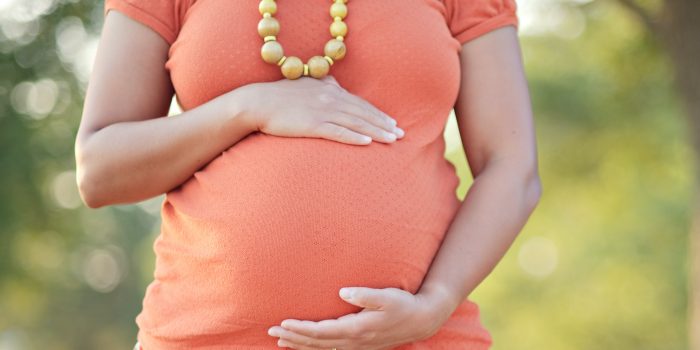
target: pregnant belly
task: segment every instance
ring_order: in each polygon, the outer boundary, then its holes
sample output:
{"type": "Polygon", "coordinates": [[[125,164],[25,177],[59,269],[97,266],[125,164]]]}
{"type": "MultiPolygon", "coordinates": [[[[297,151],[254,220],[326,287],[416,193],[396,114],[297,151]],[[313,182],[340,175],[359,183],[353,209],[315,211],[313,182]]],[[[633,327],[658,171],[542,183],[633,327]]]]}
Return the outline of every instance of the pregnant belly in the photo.
{"type": "Polygon", "coordinates": [[[426,153],[431,147],[413,148],[408,141],[403,145],[374,143],[367,146],[348,145],[328,140],[308,138],[284,138],[255,132],[221,154],[181,186],[168,193],[163,203],[161,235],[155,241],[156,261],[155,279],[148,288],[139,324],[142,329],[180,335],[235,333],[257,328],[259,336],[269,339],[264,330],[286,318],[317,320],[333,318],[362,310],[338,298],[338,290],[343,286],[396,287],[415,293],[419,288],[459,203],[454,192],[458,181],[453,168],[438,152],[426,153]]]}

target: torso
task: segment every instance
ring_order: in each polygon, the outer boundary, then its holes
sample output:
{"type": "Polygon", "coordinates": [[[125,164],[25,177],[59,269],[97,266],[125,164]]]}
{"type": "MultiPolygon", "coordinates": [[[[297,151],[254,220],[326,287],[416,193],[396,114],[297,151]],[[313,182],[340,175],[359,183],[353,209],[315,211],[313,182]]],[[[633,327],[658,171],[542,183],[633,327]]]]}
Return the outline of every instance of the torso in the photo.
{"type": "MultiPolygon", "coordinates": [[[[162,230],[154,245],[156,256],[155,280],[148,287],[142,313],[137,317],[143,349],[208,348],[276,349],[276,339],[267,335],[266,330],[286,318],[317,320],[332,318],[361,310],[337,297],[342,286],[395,287],[416,293],[459,205],[455,191],[459,181],[453,166],[444,158],[443,129],[460,87],[459,45],[446,27],[443,3],[438,0],[350,0],[346,57],[332,66],[330,73],[351,93],[359,95],[396,119],[407,135],[393,144],[348,145],[324,139],[280,137],[254,132],[225,151],[180,186],[168,192],[162,206],[162,230]]],[[[188,11],[167,63],[180,105],[187,111],[244,84],[282,79],[279,67],[260,60],[261,39],[255,29],[260,18],[256,1],[197,0],[188,11]]],[[[328,0],[279,0],[277,17],[282,27],[278,38],[288,54],[306,59],[321,53],[329,35],[328,0]]],[[[466,303],[460,308],[461,323],[470,327],[464,341],[487,342],[488,334],[477,322],[475,305],[466,303]]]]}

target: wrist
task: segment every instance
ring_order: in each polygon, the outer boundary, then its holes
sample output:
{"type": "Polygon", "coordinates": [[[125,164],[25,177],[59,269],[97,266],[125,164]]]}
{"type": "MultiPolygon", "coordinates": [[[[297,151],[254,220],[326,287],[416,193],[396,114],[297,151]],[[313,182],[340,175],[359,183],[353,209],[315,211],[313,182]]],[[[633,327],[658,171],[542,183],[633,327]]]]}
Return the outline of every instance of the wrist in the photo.
{"type": "Polygon", "coordinates": [[[248,84],[231,91],[232,94],[235,94],[235,98],[230,99],[235,102],[229,104],[229,115],[231,115],[242,123],[249,132],[256,132],[262,129],[264,122],[256,112],[258,109],[255,104],[259,101],[256,88],[252,84],[248,84]]]}
{"type": "Polygon", "coordinates": [[[453,313],[462,301],[461,298],[458,297],[446,287],[442,285],[424,285],[416,295],[425,305],[425,311],[426,325],[428,329],[426,334],[421,339],[425,339],[435,334],[444,323],[453,313]]]}

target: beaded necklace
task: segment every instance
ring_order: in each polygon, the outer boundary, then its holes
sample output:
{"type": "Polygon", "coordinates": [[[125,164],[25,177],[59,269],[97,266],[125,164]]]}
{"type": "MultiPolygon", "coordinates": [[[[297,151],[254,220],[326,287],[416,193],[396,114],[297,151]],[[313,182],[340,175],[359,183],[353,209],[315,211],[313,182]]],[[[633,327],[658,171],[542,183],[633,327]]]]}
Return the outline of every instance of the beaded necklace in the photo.
{"type": "Polygon", "coordinates": [[[319,79],[326,76],[334,62],[343,58],[346,53],[344,38],[347,34],[348,29],[347,25],[343,20],[347,15],[348,9],[346,4],[348,0],[334,0],[330,8],[330,16],[334,19],[329,28],[332,39],[325,44],[324,51],[324,56],[312,56],[305,65],[299,57],[293,56],[285,57],[282,45],[276,40],[280,29],[280,24],[273,16],[277,10],[276,0],[261,0],[259,4],[259,11],[263,18],[259,21],[257,29],[264,42],[261,49],[261,56],[265,62],[279,66],[284,77],[293,80],[305,76],[310,76],[319,79]]]}

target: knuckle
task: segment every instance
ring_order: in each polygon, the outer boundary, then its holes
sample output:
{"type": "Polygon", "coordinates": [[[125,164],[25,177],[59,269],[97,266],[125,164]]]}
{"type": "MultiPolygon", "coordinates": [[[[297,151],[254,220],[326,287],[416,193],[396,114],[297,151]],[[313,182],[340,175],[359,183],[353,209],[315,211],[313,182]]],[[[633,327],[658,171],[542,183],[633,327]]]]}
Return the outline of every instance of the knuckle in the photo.
{"type": "Polygon", "coordinates": [[[331,103],[334,99],[334,95],[332,93],[325,91],[323,91],[318,94],[317,95],[318,100],[323,103],[326,104],[327,104],[331,103]]]}
{"type": "Polygon", "coordinates": [[[325,84],[322,89],[327,92],[332,93],[336,93],[341,89],[338,85],[330,83],[326,84],[325,84]]]}
{"type": "Polygon", "coordinates": [[[364,328],[359,325],[356,323],[352,323],[349,330],[350,335],[355,338],[362,338],[364,333],[367,333],[364,328]]]}
{"type": "Polygon", "coordinates": [[[343,139],[346,135],[347,134],[346,129],[345,129],[341,127],[335,127],[332,132],[332,136],[337,137],[335,138],[343,139]]]}
{"type": "Polygon", "coordinates": [[[312,338],[318,338],[319,336],[319,332],[315,330],[310,330],[309,332],[309,336],[312,338]]]}
{"type": "Polygon", "coordinates": [[[364,114],[369,114],[370,110],[369,106],[365,103],[360,103],[359,106],[364,114]]]}
{"type": "Polygon", "coordinates": [[[361,336],[362,339],[366,341],[370,341],[376,338],[377,334],[377,332],[375,331],[366,331],[368,332],[364,332],[361,336]]]}
{"type": "Polygon", "coordinates": [[[355,117],[351,118],[349,118],[348,123],[351,127],[356,128],[360,128],[364,126],[364,124],[359,118],[355,117]]]}

